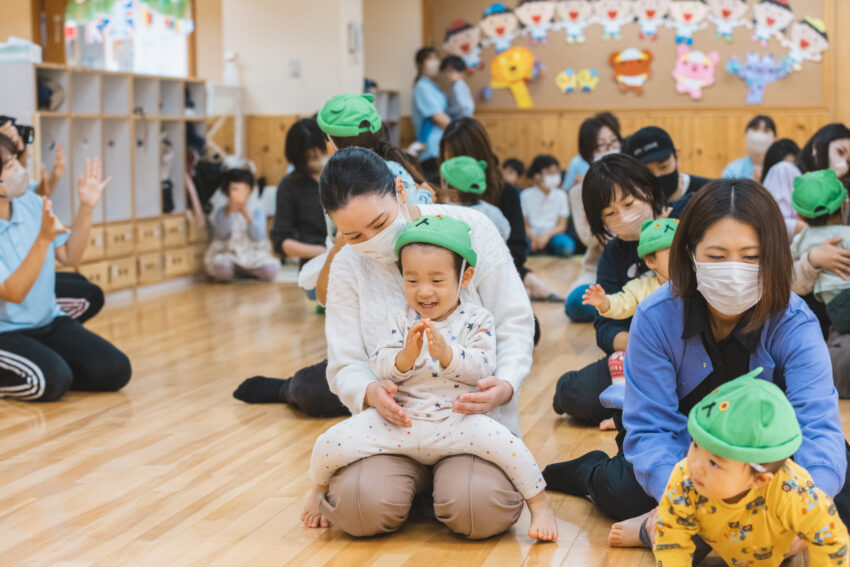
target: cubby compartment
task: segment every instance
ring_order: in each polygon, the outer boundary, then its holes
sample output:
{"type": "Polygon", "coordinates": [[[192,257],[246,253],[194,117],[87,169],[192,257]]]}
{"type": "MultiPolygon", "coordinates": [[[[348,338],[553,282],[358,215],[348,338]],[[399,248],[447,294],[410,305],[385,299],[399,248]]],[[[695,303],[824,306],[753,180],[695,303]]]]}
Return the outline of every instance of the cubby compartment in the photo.
{"type": "Polygon", "coordinates": [[[89,241],[83,255],[82,261],[85,262],[102,259],[105,255],[106,245],[106,232],[104,226],[96,226],[91,228],[89,236],[89,241]]]}
{"type": "Polygon", "coordinates": [[[163,276],[163,266],[162,253],[158,252],[153,252],[138,255],[138,284],[148,284],[155,283],[161,280],[163,276]]]}
{"type": "Polygon", "coordinates": [[[185,246],[187,243],[187,223],[186,218],[182,215],[166,217],[163,221],[163,244],[167,247],[185,246]]]}
{"type": "Polygon", "coordinates": [[[106,253],[108,258],[113,258],[131,254],[134,249],[134,234],[133,225],[130,221],[125,223],[117,223],[106,227],[106,253]]]}
{"type": "Polygon", "coordinates": [[[38,67],[36,71],[37,91],[41,89],[41,95],[38,96],[37,107],[39,111],[65,113],[69,112],[69,89],[68,72],[63,69],[57,69],[38,67]]]}
{"type": "Polygon", "coordinates": [[[131,108],[130,76],[121,74],[104,74],[102,77],[103,114],[111,116],[126,116],[130,114],[131,108]]]}
{"type": "Polygon", "coordinates": [[[108,276],[109,282],[108,286],[110,290],[124,289],[136,285],[137,279],[137,266],[135,257],[131,257],[122,259],[110,261],[108,269],[108,276]]]}
{"type": "MultiPolygon", "coordinates": [[[[46,171],[50,171],[56,161],[57,149],[61,145],[65,155],[66,165],[69,159],[68,155],[71,147],[70,138],[70,120],[66,118],[40,116],[39,121],[39,130],[35,139],[40,146],[40,164],[46,171]]],[[[72,192],[71,174],[67,171],[59,180],[51,197],[54,213],[63,224],[69,226],[73,219],[72,192]]]]}
{"type": "Polygon", "coordinates": [[[132,219],[133,212],[132,187],[133,183],[132,166],[132,142],[131,121],[127,119],[119,119],[105,119],[103,123],[103,153],[105,175],[112,176],[112,180],[104,192],[105,213],[108,222],[132,219]]]}
{"type": "MultiPolygon", "coordinates": [[[[86,161],[95,158],[103,160],[102,123],[100,119],[80,118],[72,118],[71,138],[72,150],[71,154],[69,178],[75,180],[86,174],[86,161]]],[[[98,223],[104,222],[103,194],[93,214],[93,222],[98,223]]],[[[74,194],[75,210],[80,207],[79,198],[74,194]]],[[[104,196],[111,186],[111,182],[104,191],[104,196]]],[[[103,178],[108,177],[108,173],[102,173],[103,178]]]]}
{"type": "Polygon", "coordinates": [[[187,81],[185,84],[185,116],[191,118],[203,118],[206,114],[206,84],[202,81],[187,81]]]}
{"type": "Polygon", "coordinates": [[[96,72],[77,70],[71,71],[71,92],[72,112],[78,114],[97,115],[101,113],[101,75],[96,72]]]}
{"type": "Polygon", "coordinates": [[[135,77],[133,80],[133,114],[148,116],[155,116],[159,109],[159,80],[151,78],[135,77]]]}
{"type": "Polygon", "coordinates": [[[135,213],[137,218],[151,217],[160,215],[162,210],[161,201],[160,166],[160,146],[159,137],[160,125],[159,121],[142,118],[134,120],[134,143],[135,213]]]}
{"type": "Polygon", "coordinates": [[[159,112],[162,117],[183,117],[183,101],[182,82],[174,80],[162,80],[160,83],[160,93],[159,112]]]}
{"type": "Polygon", "coordinates": [[[185,211],[184,169],[183,165],[185,157],[185,145],[186,141],[185,124],[182,120],[164,120],[161,125],[160,144],[160,179],[162,183],[162,213],[166,214],[185,211]]]}

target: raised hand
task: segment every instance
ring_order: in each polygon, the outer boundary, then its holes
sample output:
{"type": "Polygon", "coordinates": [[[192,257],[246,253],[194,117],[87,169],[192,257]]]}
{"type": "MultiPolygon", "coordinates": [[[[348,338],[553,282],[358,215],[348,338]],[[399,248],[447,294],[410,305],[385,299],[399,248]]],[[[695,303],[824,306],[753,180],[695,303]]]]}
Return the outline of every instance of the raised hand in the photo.
{"type": "Polygon", "coordinates": [[[66,233],[70,230],[63,226],[57,218],[52,212],[52,204],[50,200],[45,198],[43,201],[42,217],[40,230],[38,238],[48,243],[52,242],[59,234],[66,233]]]}
{"type": "Polygon", "coordinates": [[[105,188],[111,180],[110,177],[102,181],[102,162],[97,158],[87,158],[85,164],[85,175],[78,178],[77,185],[77,190],[81,204],[90,207],[96,206],[105,188]]]}
{"type": "Polygon", "coordinates": [[[589,287],[587,291],[583,294],[582,303],[585,305],[591,305],[597,308],[601,312],[609,311],[610,303],[602,286],[598,284],[594,284],[589,287]]]}
{"type": "Polygon", "coordinates": [[[426,320],[420,320],[413,324],[408,331],[404,348],[399,353],[396,358],[396,368],[401,372],[408,372],[414,365],[416,360],[421,352],[424,339],[423,335],[427,325],[426,320]]]}

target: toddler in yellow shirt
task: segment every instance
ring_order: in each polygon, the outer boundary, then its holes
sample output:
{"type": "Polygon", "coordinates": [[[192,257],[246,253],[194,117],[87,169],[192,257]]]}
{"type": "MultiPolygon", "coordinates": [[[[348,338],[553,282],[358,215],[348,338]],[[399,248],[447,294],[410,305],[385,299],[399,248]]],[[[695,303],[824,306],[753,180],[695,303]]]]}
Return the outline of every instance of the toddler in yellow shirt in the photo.
{"type": "Polygon", "coordinates": [[[802,443],[802,434],[793,408],[782,391],[772,383],[756,378],[763,370],[759,368],[721,386],[696,405],[689,414],[688,428],[692,441],[687,457],[676,465],[658,508],[654,552],[658,567],[691,566],[695,547],[692,538],[698,535],[730,565],[768,567],[779,566],[796,536],[808,542],[810,566],[847,566],[850,539],[831,499],[815,486],[808,472],[790,458],[802,443]]]}

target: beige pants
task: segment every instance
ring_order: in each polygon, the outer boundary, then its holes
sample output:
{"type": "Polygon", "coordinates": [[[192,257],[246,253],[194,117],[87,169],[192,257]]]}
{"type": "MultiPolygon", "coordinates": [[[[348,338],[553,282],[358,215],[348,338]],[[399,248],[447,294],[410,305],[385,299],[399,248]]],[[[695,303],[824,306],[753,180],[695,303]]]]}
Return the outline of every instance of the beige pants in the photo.
{"type": "Polygon", "coordinates": [[[357,537],[369,536],[397,531],[408,518],[414,496],[421,494],[433,487],[434,512],[436,519],[458,534],[471,539],[482,539],[503,533],[516,522],[523,508],[523,499],[501,469],[489,462],[470,455],[462,455],[445,458],[432,467],[427,467],[406,457],[391,455],[377,455],[360,460],[337,472],[330,480],[328,492],[320,503],[321,513],[333,524],[350,535],[357,537]]]}

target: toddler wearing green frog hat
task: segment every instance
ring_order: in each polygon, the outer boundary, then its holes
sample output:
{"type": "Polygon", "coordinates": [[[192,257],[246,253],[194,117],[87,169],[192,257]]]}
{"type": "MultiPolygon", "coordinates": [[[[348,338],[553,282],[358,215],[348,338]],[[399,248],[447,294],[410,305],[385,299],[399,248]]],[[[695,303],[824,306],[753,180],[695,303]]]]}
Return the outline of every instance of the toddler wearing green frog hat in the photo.
{"type": "Polygon", "coordinates": [[[810,565],[847,565],[850,538],[831,499],[815,486],[808,472],[790,459],[802,442],[802,434],[793,408],[783,392],[776,385],[757,377],[763,370],[759,368],[743,376],[722,385],[694,406],[689,414],[688,427],[692,440],[687,457],[676,465],[658,508],[654,552],[658,567],[690,566],[695,548],[692,538],[699,535],[730,565],[780,566],[795,537],[809,542],[810,565]]]}
{"type": "Polygon", "coordinates": [[[487,181],[486,174],[487,162],[467,156],[458,156],[444,161],[440,167],[442,183],[442,190],[446,193],[449,203],[474,208],[489,218],[493,222],[505,242],[509,238],[511,231],[510,223],[499,208],[482,199],[482,195],[487,191],[487,181]]]}

